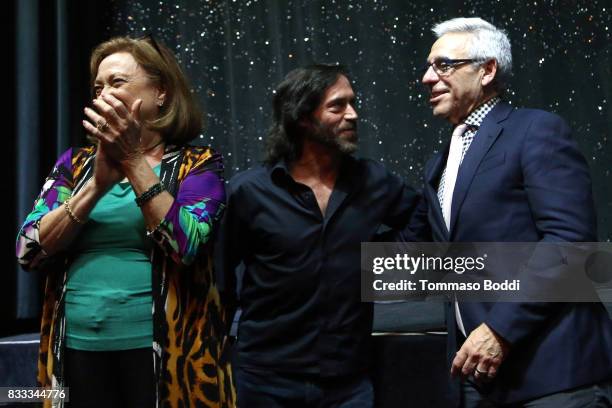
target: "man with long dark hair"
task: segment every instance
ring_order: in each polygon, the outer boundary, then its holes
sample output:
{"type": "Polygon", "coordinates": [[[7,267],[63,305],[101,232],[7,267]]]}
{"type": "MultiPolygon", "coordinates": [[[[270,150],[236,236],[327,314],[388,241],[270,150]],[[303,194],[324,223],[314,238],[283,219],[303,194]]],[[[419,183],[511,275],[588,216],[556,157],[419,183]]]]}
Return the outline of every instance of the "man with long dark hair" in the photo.
{"type": "Polygon", "coordinates": [[[347,73],[342,67],[333,65],[313,65],[291,71],[276,89],[273,104],[273,122],[269,133],[265,164],[236,175],[230,183],[227,212],[222,232],[225,290],[231,293],[236,284],[234,270],[237,264],[244,262],[245,270],[239,297],[242,310],[237,342],[237,373],[238,403],[244,407],[370,407],[374,404],[372,386],[367,372],[373,311],[372,304],[360,302],[360,243],[373,240],[381,224],[396,229],[405,225],[416,203],[417,194],[377,162],[351,157],[357,148],[357,113],[354,106],[355,96],[347,73]]]}

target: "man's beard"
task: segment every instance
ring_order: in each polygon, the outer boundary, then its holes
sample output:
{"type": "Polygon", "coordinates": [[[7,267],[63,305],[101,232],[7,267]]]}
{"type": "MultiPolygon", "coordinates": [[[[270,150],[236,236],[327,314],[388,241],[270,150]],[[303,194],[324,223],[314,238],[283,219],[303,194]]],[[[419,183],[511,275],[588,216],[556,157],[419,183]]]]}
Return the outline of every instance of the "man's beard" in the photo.
{"type": "Polygon", "coordinates": [[[349,138],[341,137],[341,134],[336,134],[333,130],[323,126],[318,122],[314,122],[311,130],[307,135],[308,138],[321,144],[331,148],[342,154],[347,155],[353,154],[358,148],[358,141],[356,124],[352,124],[338,129],[338,133],[344,130],[352,130],[353,132],[349,138]]]}

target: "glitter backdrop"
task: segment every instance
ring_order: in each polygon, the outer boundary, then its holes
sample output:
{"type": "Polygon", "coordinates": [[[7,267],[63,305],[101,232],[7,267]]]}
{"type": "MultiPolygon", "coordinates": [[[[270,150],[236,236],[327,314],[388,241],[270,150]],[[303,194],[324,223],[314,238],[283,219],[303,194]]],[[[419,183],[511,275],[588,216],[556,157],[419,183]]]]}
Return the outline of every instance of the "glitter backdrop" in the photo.
{"type": "Polygon", "coordinates": [[[449,125],[433,117],[419,82],[420,72],[433,40],[430,30],[432,24],[457,16],[479,16],[508,31],[513,46],[514,74],[507,97],[511,104],[554,111],[568,120],[591,168],[599,220],[599,237],[607,241],[612,238],[611,148],[609,140],[612,135],[612,44],[612,4],[611,0],[514,2],[508,1],[348,1],[236,1],[111,1],[109,35],[140,35],[150,32],[176,52],[207,112],[208,126],[199,141],[222,151],[229,177],[261,160],[273,88],[290,69],[313,62],[341,63],[349,67],[358,97],[360,155],[379,160],[420,188],[423,165],[433,152],[440,148],[450,133],[449,125]]]}

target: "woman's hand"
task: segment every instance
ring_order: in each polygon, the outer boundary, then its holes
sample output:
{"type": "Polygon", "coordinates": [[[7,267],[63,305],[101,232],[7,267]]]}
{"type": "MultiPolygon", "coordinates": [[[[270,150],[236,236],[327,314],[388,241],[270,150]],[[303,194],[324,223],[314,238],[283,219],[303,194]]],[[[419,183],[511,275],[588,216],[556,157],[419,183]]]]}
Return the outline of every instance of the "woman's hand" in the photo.
{"type": "Polygon", "coordinates": [[[125,178],[125,176],[119,164],[110,158],[107,152],[107,147],[102,142],[98,142],[98,149],[95,158],[93,180],[97,188],[104,192],[108,190],[115,184],[125,178]]]}
{"type": "Polygon", "coordinates": [[[137,99],[132,102],[132,96],[126,91],[119,89],[114,89],[93,100],[93,109],[86,107],[85,113],[89,121],[84,120],[83,125],[88,133],[100,141],[100,150],[104,150],[109,159],[123,166],[142,160],[141,132],[142,128],[140,120],[140,108],[143,100],[137,99]]]}

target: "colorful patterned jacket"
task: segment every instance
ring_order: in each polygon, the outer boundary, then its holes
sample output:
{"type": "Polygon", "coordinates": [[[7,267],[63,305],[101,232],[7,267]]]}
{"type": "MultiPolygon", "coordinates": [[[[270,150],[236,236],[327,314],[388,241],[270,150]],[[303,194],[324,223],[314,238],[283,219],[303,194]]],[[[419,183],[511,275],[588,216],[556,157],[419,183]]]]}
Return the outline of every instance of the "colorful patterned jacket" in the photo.
{"type": "MultiPolygon", "coordinates": [[[[214,279],[212,256],[212,246],[208,242],[225,206],[222,158],[207,147],[178,147],[168,146],[164,154],[160,172],[161,183],[175,198],[173,205],[156,229],[147,233],[155,242],[151,255],[152,269],[153,319],[153,353],[158,407],[235,407],[235,391],[226,347],[227,319],[214,279]]],[[[45,297],[42,314],[38,377],[39,386],[56,389],[64,385],[62,362],[65,329],[64,298],[67,266],[70,262],[70,253],[48,256],[40,245],[38,232],[41,218],[80,190],[93,174],[95,147],[70,149],[61,156],[46,180],[32,212],[28,215],[18,235],[16,252],[19,261],[25,269],[37,269],[46,272],[45,297]]],[[[48,401],[47,406],[63,406],[63,400],[48,401]]]]}

